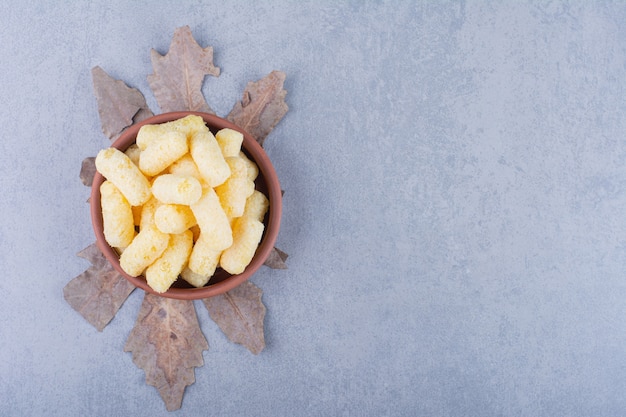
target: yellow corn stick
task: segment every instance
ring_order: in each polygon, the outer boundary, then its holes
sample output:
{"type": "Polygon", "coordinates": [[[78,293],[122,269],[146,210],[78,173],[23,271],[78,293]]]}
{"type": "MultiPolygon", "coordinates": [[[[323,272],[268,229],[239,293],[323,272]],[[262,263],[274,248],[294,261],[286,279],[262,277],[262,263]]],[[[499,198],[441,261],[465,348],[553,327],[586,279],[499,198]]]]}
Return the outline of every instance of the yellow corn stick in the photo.
{"type": "Polygon", "coordinates": [[[233,218],[240,217],[243,213],[247,197],[254,191],[254,184],[247,179],[231,178],[215,189],[220,199],[220,202],[225,212],[229,218],[233,218]]]}
{"type": "Polygon", "coordinates": [[[105,181],[100,185],[101,203],[103,222],[103,230],[105,239],[110,246],[120,248],[128,246],[132,241],[135,234],[133,213],[130,205],[126,199],[113,183],[109,181],[105,181]]]}
{"type": "Polygon", "coordinates": [[[242,273],[251,261],[255,253],[262,236],[264,229],[264,224],[250,217],[239,217],[233,221],[233,244],[223,252],[220,258],[220,265],[223,269],[231,274],[238,274],[242,273]]]}
{"type": "Polygon", "coordinates": [[[215,250],[222,250],[230,246],[233,241],[229,220],[220,204],[219,199],[214,190],[210,187],[205,189],[201,198],[194,204],[190,206],[201,232],[200,236],[205,235],[206,242],[208,246],[215,250]]]}
{"type": "Polygon", "coordinates": [[[171,130],[164,124],[148,124],[141,127],[138,132],[136,137],[135,142],[138,148],[142,151],[146,149],[153,141],[161,135],[171,130]]]}
{"type": "Polygon", "coordinates": [[[150,124],[142,126],[138,132],[136,139],[136,144],[141,150],[145,150],[152,142],[155,139],[160,136],[169,132],[178,132],[184,134],[187,139],[193,132],[209,130],[201,116],[189,115],[186,117],[172,121],[160,124],[150,124]]]}
{"type": "Polygon", "coordinates": [[[132,276],[138,276],[142,274],[145,269],[157,259],[158,259],[168,246],[170,235],[159,231],[153,224],[145,228],[140,230],[128,247],[124,250],[120,257],[120,266],[126,273],[132,276]]]}
{"type": "Polygon", "coordinates": [[[182,233],[189,229],[197,223],[192,211],[187,205],[163,204],[157,208],[154,214],[154,222],[159,230],[165,233],[175,234],[182,233]]]}
{"type": "Polygon", "coordinates": [[[224,157],[233,157],[239,154],[244,137],[242,133],[232,129],[228,128],[224,128],[217,132],[215,136],[224,157]]]}
{"type": "Polygon", "coordinates": [[[201,131],[193,134],[189,140],[189,149],[192,157],[197,166],[202,177],[211,188],[221,184],[230,176],[230,170],[222,154],[219,146],[214,136],[208,131],[201,131]]]}
{"type": "MultiPolygon", "coordinates": [[[[199,275],[209,277],[213,275],[217,267],[220,258],[221,250],[212,249],[210,240],[205,233],[201,233],[199,239],[196,241],[189,257],[189,261],[188,268],[195,273],[199,275]]],[[[205,281],[202,285],[206,284],[205,281]]]]}
{"type": "Polygon", "coordinates": [[[167,129],[178,131],[184,133],[188,138],[194,133],[200,131],[204,131],[208,132],[209,130],[201,116],[193,115],[188,115],[183,118],[162,124],[167,129]]]}
{"type": "Polygon", "coordinates": [[[248,174],[248,178],[252,181],[254,181],[257,177],[259,173],[258,167],[255,162],[254,162],[247,157],[244,152],[240,152],[238,155],[246,164],[248,174]]]}
{"type": "Polygon", "coordinates": [[[149,144],[145,149],[141,151],[139,161],[139,166],[142,172],[146,175],[153,176],[159,174],[174,162],[188,152],[188,146],[185,134],[175,131],[170,132],[166,132],[151,140],[149,144]]]}
{"type": "Polygon", "coordinates": [[[215,191],[219,198],[222,206],[227,216],[231,218],[239,217],[243,214],[247,198],[251,195],[254,190],[254,183],[247,176],[247,170],[245,162],[240,157],[229,157],[225,159],[229,166],[231,173],[230,177],[222,184],[216,187],[215,191]]]}
{"type": "Polygon", "coordinates": [[[152,190],[154,197],[164,204],[179,204],[190,205],[198,201],[202,195],[202,187],[199,181],[193,177],[188,177],[171,174],[164,174],[159,176],[153,181],[152,190]]]}
{"type": "Polygon", "coordinates": [[[157,209],[161,204],[155,197],[151,197],[141,208],[140,218],[139,222],[140,230],[146,228],[151,225],[154,225],[155,221],[154,220],[154,216],[157,209]]]}
{"type": "Polygon", "coordinates": [[[204,275],[198,274],[194,272],[187,266],[181,273],[181,277],[187,282],[195,287],[202,287],[207,284],[210,279],[211,275],[204,275]]]}
{"type": "Polygon", "coordinates": [[[168,167],[168,173],[183,176],[191,176],[196,178],[200,180],[202,177],[190,153],[187,153],[168,167]]]}
{"type": "Polygon", "coordinates": [[[108,148],[100,151],[96,157],[95,164],[97,169],[105,178],[113,183],[124,196],[132,206],[139,206],[146,202],[151,196],[150,185],[148,181],[139,169],[126,154],[115,148],[108,148]]]}
{"type": "Polygon", "coordinates": [[[124,153],[127,155],[136,166],[139,166],[139,158],[141,151],[137,145],[136,144],[131,144],[126,150],[124,153]]]}
{"type": "Polygon", "coordinates": [[[251,196],[247,198],[243,216],[246,216],[262,222],[269,207],[269,201],[265,195],[256,189],[251,196]]]}
{"type": "Polygon", "coordinates": [[[170,286],[174,283],[182,271],[186,264],[193,245],[191,230],[183,233],[171,235],[168,245],[160,257],[145,270],[145,274],[146,280],[149,286],[158,293],[162,293],[168,290],[170,286]]]}

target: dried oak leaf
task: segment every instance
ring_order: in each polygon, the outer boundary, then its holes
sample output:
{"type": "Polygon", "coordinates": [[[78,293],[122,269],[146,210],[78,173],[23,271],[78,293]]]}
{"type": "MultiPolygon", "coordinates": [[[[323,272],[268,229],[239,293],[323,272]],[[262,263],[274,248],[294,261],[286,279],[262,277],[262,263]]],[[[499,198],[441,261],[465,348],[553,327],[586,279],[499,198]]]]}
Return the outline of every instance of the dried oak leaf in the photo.
{"type": "Polygon", "coordinates": [[[234,289],[223,294],[207,298],[202,300],[211,317],[231,341],[243,345],[255,355],[260,353],[265,346],[263,321],[267,310],[261,300],[262,290],[250,282],[246,281],[234,289]]]}
{"type": "Polygon", "coordinates": [[[63,290],[65,301],[99,331],[103,330],[106,325],[111,321],[121,306],[135,287],[122,276],[115,271],[98,248],[95,243],[80,251],[77,255],[90,261],[92,265],[85,271],[67,283],[63,290]]]}
{"type": "Polygon", "coordinates": [[[97,66],[92,69],[92,75],[94,91],[96,97],[101,123],[103,133],[113,142],[123,130],[134,123],[138,114],[144,118],[152,116],[152,112],[148,108],[143,95],[138,89],[128,87],[122,80],[116,80],[110,76],[101,67],[97,66]]]}
{"type": "Polygon", "coordinates": [[[264,263],[264,265],[269,267],[273,269],[287,269],[287,266],[285,262],[288,256],[286,253],[275,247],[274,247],[270,253],[268,257],[264,263]]]}
{"type": "Polygon", "coordinates": [[[225,118],[232,122],[252,135],[259,143],[262,147],[264,140],[286,113],[288,109],[285,99],[287,91],[282,88],[286,77],[285,73],[278,71],[273,71],[257,82],[249,82],[244,91],[242,100],[236,103],[232,110],[225,118]]]}
{"type": "Polygon", "coordinates": [[[153,49],[151,51],[151,59],[154,73],[147,77],[150,86],[160,107],[163,112],[187,110],[214,113],[207,103],[201,91],[203,81],[206,75],[219,76],[221,70],[213,65],[213,48],[209,46],[205,48],[200,47],[193,37],[189,26],[183,26],[175,31],[168,53],[163,56],[153,49]]]}
{"type": "Polygon", "coordinates": [[[185,387],[195,382],[194,368],[204,365],[202,352],[208,349],[208,344],[199,326],[193,302],[186,300],[179,300],[162,297],[146,293],[134,327],[127,340],[124,351],[132,353],[134,363],[145,371],[147,384],[155,386],[158,390],[169,412],[181,408],[185,387]]]}

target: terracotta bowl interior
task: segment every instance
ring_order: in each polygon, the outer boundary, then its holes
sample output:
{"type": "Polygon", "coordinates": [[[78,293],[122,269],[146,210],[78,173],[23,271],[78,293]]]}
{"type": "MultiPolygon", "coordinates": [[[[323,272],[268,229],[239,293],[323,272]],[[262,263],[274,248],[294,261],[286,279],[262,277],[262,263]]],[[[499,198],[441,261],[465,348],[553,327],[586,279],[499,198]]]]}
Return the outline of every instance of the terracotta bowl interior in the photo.
{"type": "Polygon", "coordinates": [[[153,291],[147,284],[143,276],[133,277],[125,273],[121,268],[119,262],[119,255],[104,239],[99,189],[105,178],[97,172],[93,181],[90,202],[92,223],[96,237],[96,243],[106,258],[119,273],[136,286],[150,293],[166,297],[180,299],[201,299],[221,294],[234,288],[252,276],[265,261],[272,250],[278,234],[282,209],[282,198],[280,185],[274,169],[267,155],[258,143],[246,132],[226,120],[210,114],[197,112],[172,112],[154,116],[130,127],[114,142],[112,146],[124,151],[134,142],[140,127],[146,124],[157,124],[175,120],[193,114],[201,116],[209,128],[214,133],[223,128],[232,128],[245,134],[242,149],[247,156],[256,163],[259,169],[259,174],[255,182],[255,188],[265,194],[269,200],[269,209],[264,221],[265,229],[262,239],[253,259],[243,273],[236,275],[231,275],[219,267],[206,286],[201,288],[195,288],[179,278],[167,292],[159,294],[153,291]]]}

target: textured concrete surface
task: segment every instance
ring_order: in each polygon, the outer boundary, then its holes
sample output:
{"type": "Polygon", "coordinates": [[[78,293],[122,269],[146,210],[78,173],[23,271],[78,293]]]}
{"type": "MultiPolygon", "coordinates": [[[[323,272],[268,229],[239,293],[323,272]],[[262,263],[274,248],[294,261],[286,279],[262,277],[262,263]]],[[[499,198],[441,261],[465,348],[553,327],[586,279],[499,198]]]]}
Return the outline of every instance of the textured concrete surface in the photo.
{"type": "Polygon", "coordinates": [[[626,139],[626,3],[618,1],[271,1],[253,5],[249,2],[191,1],[24,2],[10,0],[0,5],[0,246],[0,398],[0,416],[210,415],[215,416],[626,416],[626,139]],[[93,241],[86,200],[89,191],[78,179],[80,162],[108,144],[101,132],[89,71],[96,65],[143,92],[155,113],[159,110],[145,78],[151,73],[150,48],[166,53],[174,28],[188,24],[201,46],[213,45],[222,76],[205,80],[206,100],[221,115],[228,113],[248,81],[258,79],[275,69],[286,71],[289,113],[265,143],[285,189],[283,224],[277,246],[290,253],[287,272],[264,269],[252,280],[265,291],[267,348],[257,357],[227,340],[198,303],[199,320],[210,346],[179,411],[168,414],[157,392],[122,349],[139,310],[142,294],[134,292],[110,325],[99,334],[64,302],[61,288],[88,265],[74,254],[93,241]]]}

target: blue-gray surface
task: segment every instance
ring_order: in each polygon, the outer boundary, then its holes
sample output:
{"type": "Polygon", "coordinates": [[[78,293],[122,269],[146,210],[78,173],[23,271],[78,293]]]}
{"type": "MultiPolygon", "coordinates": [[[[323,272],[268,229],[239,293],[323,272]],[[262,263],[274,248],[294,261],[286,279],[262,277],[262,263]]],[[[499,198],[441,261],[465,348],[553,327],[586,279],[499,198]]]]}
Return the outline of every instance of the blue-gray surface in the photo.
{"type": "Polygon", "coordinates": [[[5,1],[0,7],[0,208],[0,262],[3,278],[0,282],[0,416],[210,415],[215,416],[626,416],[626,2],[577,1],[373,1],[163,2],[104,1],[5,1]],[[142,293],[136,290],[104,332],[99,333],[65,303],[61,288],[89,265],[74,254],[94,241],[86,202],[89,190],[77,179],[81,161],[109,143],[101,133],[90,71],[96,65],[144,93],[152,110],[160,112],[145,77],[152,72],[149,49],[166,53],[174,30],[188,24],[201,46],[213,45],[221,76],[205,80],[204,93],[217,114],[227,115],[249,80],[257,80],[276,68],[286,72],[289,112],[265,143],[285,190],[283,223],[277,246],[289,253],[287,272],[264,268],[252,279],[264,292],[267,349],[257,356],[228,341],[198,302],[198,319],[210,345],[179,410],[168,414],[157,392],[122,349],[140,308],[142,293]]]}

